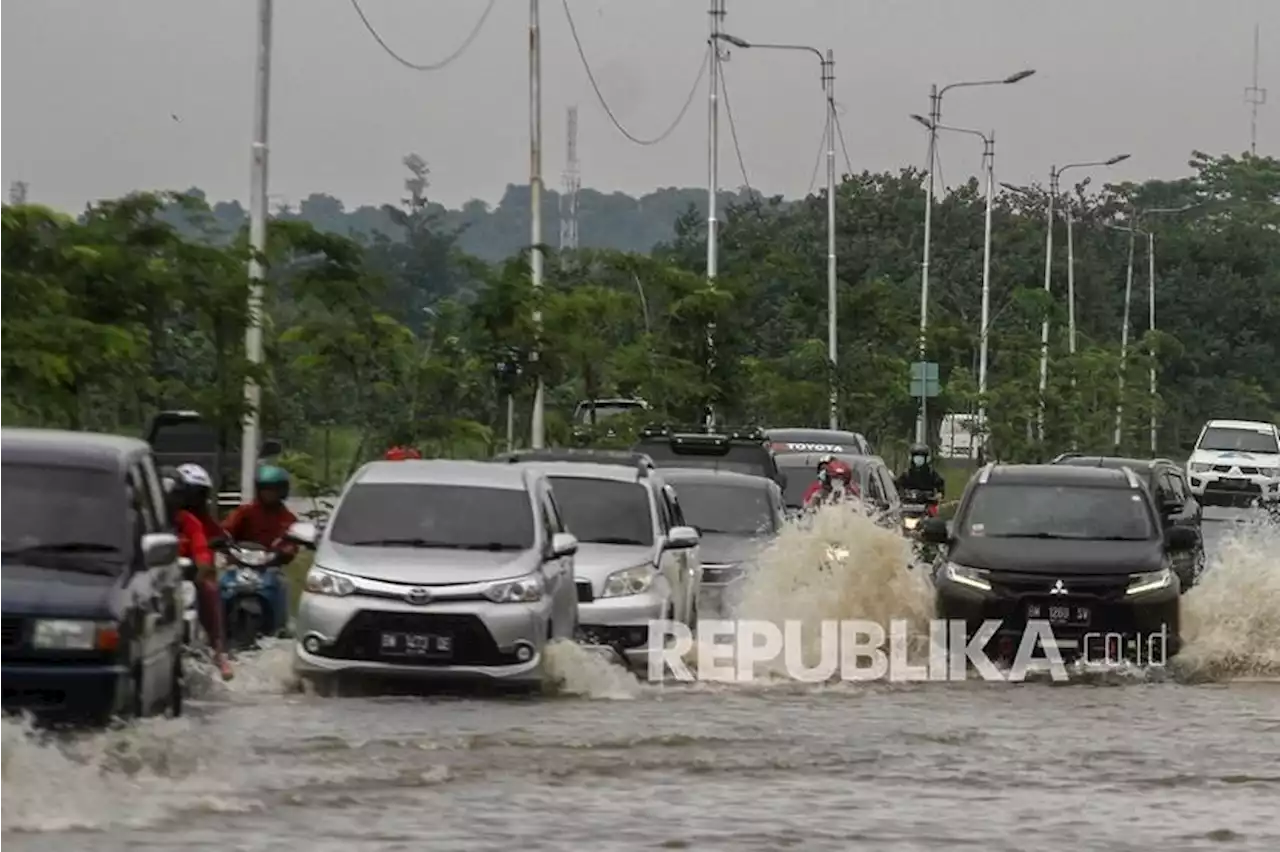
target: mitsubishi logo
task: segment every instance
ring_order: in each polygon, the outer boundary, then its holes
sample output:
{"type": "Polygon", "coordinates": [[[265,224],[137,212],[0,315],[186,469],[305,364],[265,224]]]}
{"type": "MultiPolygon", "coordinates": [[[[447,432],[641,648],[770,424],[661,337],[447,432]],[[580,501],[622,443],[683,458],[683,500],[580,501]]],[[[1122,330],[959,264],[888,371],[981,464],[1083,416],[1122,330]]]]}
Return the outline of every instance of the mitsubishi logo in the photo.
{"type": "Polygon", "coordinates": [[[1061,580],[1059,578],[1049,592],[1050,595],[1064,595],[1068,594],[1068,591],[1061,580]]]}
{"type": "Polygon", "coordinates": [[[432,595],[428,589],[419,587],[411,589],[405,593],[404,598],[408,603],[415,605],[423,605],[428,603],[432,600],[432,595]]]}

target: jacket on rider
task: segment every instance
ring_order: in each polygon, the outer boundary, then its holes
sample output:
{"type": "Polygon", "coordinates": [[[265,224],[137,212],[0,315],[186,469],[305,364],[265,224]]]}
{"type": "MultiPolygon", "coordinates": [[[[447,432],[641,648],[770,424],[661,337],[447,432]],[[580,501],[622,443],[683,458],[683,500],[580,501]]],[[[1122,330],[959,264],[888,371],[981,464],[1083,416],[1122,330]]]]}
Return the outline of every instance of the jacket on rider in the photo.
{"type": "Polygon", "coordinates": [[[931,461],[931,453],[927,445],[919,443],[912,446],[908,470],[900,474],[895,480],[895,485],[899,491],[912,490],[937,492],[940,497],[944,493],[945,480],[933,467],[931,461]]]}
{"type": "Polygon", "coordinates": [[[179,556],[191,559],[198,569],[206,571],[214,567],[214,558],[203,526],[198,518],[191,512],[185,509],[180,509],[174,514],[173,523],[179,542],[179,556]]]}
{"type": "Polygon", "coordinates": [[[285,535],[291,525],[299,519],[284,505],[289,493],[289,476],[283,469],[273,466],[259,467],[255,482],[256,496],[252,502],[237,507],[226,519],[223,526],[228,537],[235,541],[252,542],[284,554],[286,563],[296,554],[297,546],[285,539],[285,535]]]}
{"type": "Polygon", "coordinates": [[[854,481],[852,469],[845,462],[831,458],[824,458],[820,464],[817,480],[810,485],[803,498],[803,506],[807,508],[825,503],[832,496],[834,481],[840,481],[843,485],[845,494],[855,497],[859,497],[859,490],[854,481]]]}

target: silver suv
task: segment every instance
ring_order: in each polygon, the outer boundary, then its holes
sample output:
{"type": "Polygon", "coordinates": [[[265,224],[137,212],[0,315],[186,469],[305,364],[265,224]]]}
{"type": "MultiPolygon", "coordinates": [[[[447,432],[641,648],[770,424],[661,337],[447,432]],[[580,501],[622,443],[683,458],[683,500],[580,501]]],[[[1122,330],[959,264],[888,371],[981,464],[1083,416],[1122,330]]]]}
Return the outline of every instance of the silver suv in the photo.
{"type": "Polygon", "coordinates": [[[573,637],[579,615],[573,576],[577,541],[565,530],[546,479],[537,470],[464,460],[373,461],[359,470],[345,488],[318,543],[314,564],[308,573],[297,616],[295,670],[305,679],[324,681],[346,674],[483,679],[534,685],[541,682],[544,649],[548,640],[573,637]]]}
{"type": "Polygon", "coordinates": [[[620,464],[616,453],[585,461],[587,451],[577,451],[566,461],[547,460],[548,452],[534,457],[507,457],[507,461],[540,470],[549,479],[555,501],[580,546],[575,560],[580,622],[577,639],[584,644],[610,648],[633,666],[647,666],[650,620],[670,619],[695,626],[702,571],[698,531],[687,525],[675,492],[644,454],[633,454],[634,464],[620,464]]]}

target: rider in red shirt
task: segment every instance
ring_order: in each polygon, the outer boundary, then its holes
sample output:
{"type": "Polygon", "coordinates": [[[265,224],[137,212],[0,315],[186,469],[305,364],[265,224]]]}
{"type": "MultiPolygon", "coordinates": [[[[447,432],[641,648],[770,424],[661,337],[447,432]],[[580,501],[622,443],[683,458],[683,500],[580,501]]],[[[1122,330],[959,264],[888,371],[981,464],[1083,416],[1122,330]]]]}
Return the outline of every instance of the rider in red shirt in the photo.
{"type": "Polygon", "coordinates": [[[816,507],[828,501],[832,497],[834,483],[840,482],[846,495],[859,497],[859,490],[853,479],[853,472],[849,465],[841,460],[826,456],[820,463],[817,480],[809,487],[804,496],[804,508],[816,507]]]}
{"type": "Polygon", "coordinates": [[[290,561],[297,551],[296,545],[285,539],[285,535],[291,525],[298,521],[295,514],[288,509],[284,502],[288,497],[290,483],[288,473],[281,468],[270,465],[264,465],[258,469],[255,481],[255,499],[251,502],[237,507],[226,519],[223,525],[227,535],[234,541],[254,542],[266,548],[285,554],[285,562],[290,561]]]}

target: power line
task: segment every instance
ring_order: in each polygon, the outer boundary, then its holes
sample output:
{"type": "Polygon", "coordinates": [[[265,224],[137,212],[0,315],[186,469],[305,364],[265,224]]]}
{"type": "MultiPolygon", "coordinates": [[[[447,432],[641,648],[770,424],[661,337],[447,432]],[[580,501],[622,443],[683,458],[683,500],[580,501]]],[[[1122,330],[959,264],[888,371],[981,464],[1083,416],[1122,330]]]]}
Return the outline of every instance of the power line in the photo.
{"type": "Polygon", "coordinates": [[[843,134],[842,126],[839,121],[839,116],[837,111],[836,116],[836,128],[841,148],[846,164],[846,174],[852,176],[854,172],[843,134]]]}
{"type": "Polygon", "coordinates": [[[820,165],[825,151],[827,136],[827,123],[830,119],[829,113],[825,120],[822,134],[820,138],[817,154],[814,163],[808,188],[805,193],[806,197],[812,193],[815,186],[820,165]]]}
{"type": "Polygon", "coordinates": [[[659,135],[650,139],[643,139],[635,136],[622,126],[610,108],[595,78],[578,35],[576,28],[567,0],[562,0],[562,4],[577,51],[591,85],[601,106],[615,128],[629,140],[638,145],[647,146],[659,144],[671,135],[683,120],[694,99],[707,68],[711,47],[704,53],[698,74],[681,109],[671,124],[659,135]]]}
{"type": "Polygon", "coordinates": [[[495,5],[496,0],[490,0],[477,23],[461,45],[453,52],[438,62],[423,64],[413,63],[401,56],[390,47],[373,26],[360,6],[358,0],[351,0],[352,5],[367,31],[382,49],[397,62],[412,70],[425,72],[440,70],[458,59],[473,43],[481,31],[495,5]]]}
{"type": "Polygon", "coordinates": [[[728,121],[736,157],[744,183],[749,193],[755,193],[747,173],[739,142],[738,136],[727,89],[726,75],[722,71],[719,76],[721,92],[723,96],[726,115],[728,121]]]}

